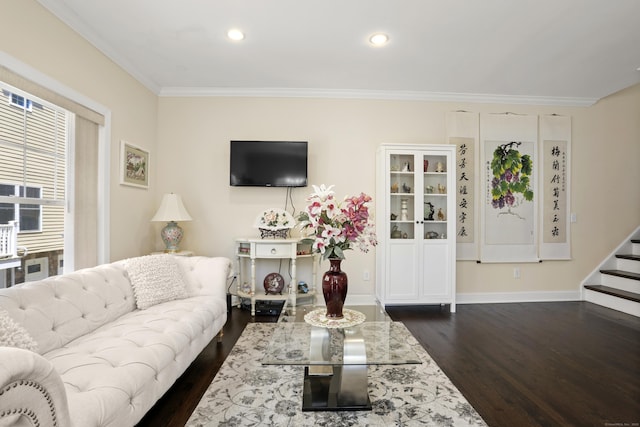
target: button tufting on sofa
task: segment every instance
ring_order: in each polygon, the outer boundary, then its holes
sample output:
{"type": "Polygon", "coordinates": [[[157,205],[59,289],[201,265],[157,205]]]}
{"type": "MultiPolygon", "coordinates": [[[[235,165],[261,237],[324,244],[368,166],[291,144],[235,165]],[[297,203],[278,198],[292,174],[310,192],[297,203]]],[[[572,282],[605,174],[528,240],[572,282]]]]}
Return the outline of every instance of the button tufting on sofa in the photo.
{"type": "MultiPolygon", "coordinates": [[[[22,291],[19,287],[0,289],[0,295],[11,294],[11,298],[0,298],[0,307],[10,311],[16,318],[27,319],[25,326],[37,341],[42,355],[60,381],[60,388],[47,390],[58,396],[64,396],[68,406],[57,404],[55,410],[64,412],[73,420],[75,426],[100,426],[107,420],[114,426],[135,425],[158,399],[166,392],[222,327],[226,319],[226,281],[231,268],[230,259],[200,257],[197,262],[183,257],[174,257],[183,273],[189,297],[138,310],[135,306],[135,297],[123,260],[62,276],[53,281],[49,279],[19,285],[34,292],[22,291]]],[[[32,407],[26,401],[24,407],[32,407]]]]}

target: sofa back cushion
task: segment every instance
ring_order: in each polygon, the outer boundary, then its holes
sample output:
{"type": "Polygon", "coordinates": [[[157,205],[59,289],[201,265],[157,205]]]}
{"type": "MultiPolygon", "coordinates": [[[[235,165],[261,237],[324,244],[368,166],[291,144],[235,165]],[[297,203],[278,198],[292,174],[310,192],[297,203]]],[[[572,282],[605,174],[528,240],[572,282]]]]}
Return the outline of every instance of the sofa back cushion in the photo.
{"type": "Polygon", "coordinates": [[[38,352],[42,354],[59,347],[135,309],[135,301],[129,279],[122,262],[116,262],[34,282],[29,282],[5,289],[0,289],[0,307],[7,311],[13,319],[25,328],[38,344],[38,352]]]}
{"type": "Polygon", "coordinates": [[[124,261],[124,265],[131,283],[136,302],[137,308],[142,309],[146,309],[154,305],[172,300],[185,298],[187,295],[185,282],[183,278],[182,271],[176,262],[175,257],[168,254],[157,254],[131,258],[124,261]]]}
{"type": "Polygon", "coordinates": [[[0,308],[0,346],[20,348],[37,352],[37,344],[30,335],[21,325],[14,321],[6,311],[0,308]]]}

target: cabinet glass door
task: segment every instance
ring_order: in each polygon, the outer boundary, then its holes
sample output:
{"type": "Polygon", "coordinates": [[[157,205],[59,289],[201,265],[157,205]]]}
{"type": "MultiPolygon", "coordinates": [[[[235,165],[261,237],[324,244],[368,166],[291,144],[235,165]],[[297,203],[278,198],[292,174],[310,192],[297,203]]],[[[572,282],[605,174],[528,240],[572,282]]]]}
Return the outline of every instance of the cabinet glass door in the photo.
{"type": "Polygon", "coordinates": [[[447,155],[422,155],[423,185],[423,200],[424,214],[422,219],[424,220],[423,235],[424,240],[441,239],[447,239],[447,223],[449,216],[453,212],[447,212],[447,199],[449,192],[454,190],[447,188],[447,155]]]}
{"type": "Polygon", "coordinates": [[[414,225],[416,220],[415,216],[416,196],[416,157],[412,154],[397,153],[390,155],[389,174],[390,190],[389,194],[390,222],[389,231],[391,239],[414,239],[416,234],[414,225]]]}

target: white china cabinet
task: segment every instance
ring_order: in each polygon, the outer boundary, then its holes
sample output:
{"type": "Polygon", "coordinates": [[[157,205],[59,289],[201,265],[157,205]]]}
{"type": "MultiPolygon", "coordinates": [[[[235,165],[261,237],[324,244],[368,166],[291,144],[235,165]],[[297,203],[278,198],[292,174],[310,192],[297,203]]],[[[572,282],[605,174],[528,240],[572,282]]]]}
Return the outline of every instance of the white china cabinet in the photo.
{"type": "Polygon", "coordinates": [[[376,252],[376,297],[382,305],[433,304],[450,304],[450,311],[455,313],[455,273],[456,241],[455,230],[456,216],[455,145],[391,145],[380,146],[377,153],[376,188],[376,226],[379,242],[376,252]]]}

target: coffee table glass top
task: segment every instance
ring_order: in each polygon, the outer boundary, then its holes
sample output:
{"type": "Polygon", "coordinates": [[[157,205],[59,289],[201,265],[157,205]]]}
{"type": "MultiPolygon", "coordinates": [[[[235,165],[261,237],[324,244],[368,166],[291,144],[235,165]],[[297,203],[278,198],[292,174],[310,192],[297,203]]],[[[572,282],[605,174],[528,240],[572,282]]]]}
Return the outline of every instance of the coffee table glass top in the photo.
{"type": "Polygon", "coordinates": [[[266,365],[322,365],[341,366],[345,365],[410,364],[417,364],[421,363],[418,357],[410,347],[410,343],[415,340],[411,334],[401,322],[381,321],[374,321],[343,329],[330,329],[313,326],[303,322],[280,322],[275,330],[262,362],[266,365]]]}

